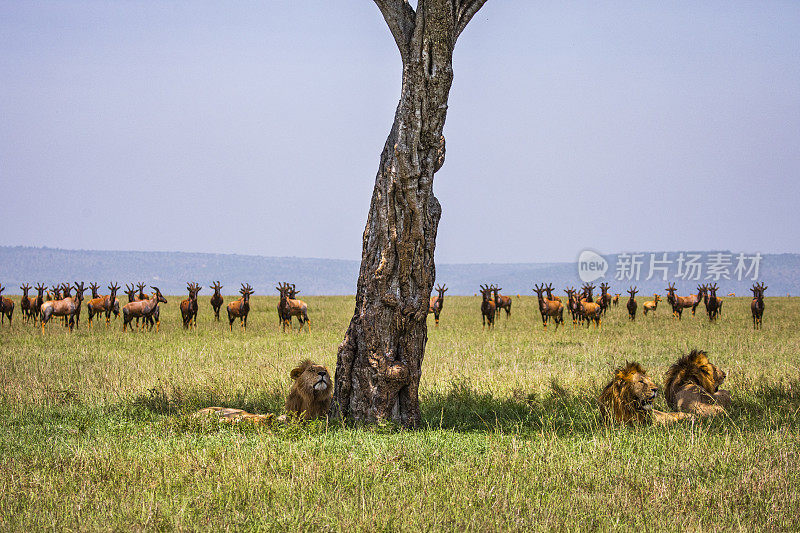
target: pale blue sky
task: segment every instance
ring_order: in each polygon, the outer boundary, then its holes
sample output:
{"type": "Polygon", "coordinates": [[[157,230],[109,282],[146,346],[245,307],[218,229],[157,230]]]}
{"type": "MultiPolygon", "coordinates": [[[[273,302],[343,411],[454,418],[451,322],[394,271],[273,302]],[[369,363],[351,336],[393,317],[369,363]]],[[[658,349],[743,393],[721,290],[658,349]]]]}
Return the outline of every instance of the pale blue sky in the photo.
{"type": "MultiPolygon", "coordinates": [[[[0,193],[3,209],[0,244],[99,249],[187,251],[357,259],[379,156],[399,97],[400,62],[391,37],[373,1],[301,0],[258,2],[0,1],[0,193]]],[[[436,250],[438,262],[571,261],[586,246],[603,252],[724,248],[752,252],[798,251],[800,213],[800,2],[570,2],[490,0],[462,35],[455,53],[455,74],[446,129],[449,156],[434,185],[443,209],[436,250]]]]}

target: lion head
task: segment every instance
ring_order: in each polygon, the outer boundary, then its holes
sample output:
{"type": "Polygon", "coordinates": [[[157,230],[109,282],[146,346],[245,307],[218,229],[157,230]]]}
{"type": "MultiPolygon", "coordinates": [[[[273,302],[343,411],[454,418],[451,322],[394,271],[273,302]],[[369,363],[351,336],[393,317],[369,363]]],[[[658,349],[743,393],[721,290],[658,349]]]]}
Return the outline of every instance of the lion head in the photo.
{"type": "Polygon", "coordinates": [[[324,366],[315,364],[308,360],[304,360],[289,373],[293,381],[285,404],[287,412],[294,413],[305,419],[321,418],[325,417],[329,409],[332,397],[332,387],[329,370],[324,366]]]}
{"type": "Polygon", "coordinates": [[[652,419],[652,411],[653,403],[657,395],[658,388],[638,362],[628,362],[625,367],[617,369],[613,379],[604,389],[599,398],[601,413],[606,420],[622,424],[645,423],[650,423],[652,419]]]}
{"type": "Polygon", "coordinates": [[[706,351],[694,349],[689,354],[682,357],[668,369],[666,376],[665,394],[667,403],[675,410],[677,404],[676,391],[688,384],[695,384],[711,394],[718,392],[721,385],[726,378],[726,373],[709,362],[706,351]]]}

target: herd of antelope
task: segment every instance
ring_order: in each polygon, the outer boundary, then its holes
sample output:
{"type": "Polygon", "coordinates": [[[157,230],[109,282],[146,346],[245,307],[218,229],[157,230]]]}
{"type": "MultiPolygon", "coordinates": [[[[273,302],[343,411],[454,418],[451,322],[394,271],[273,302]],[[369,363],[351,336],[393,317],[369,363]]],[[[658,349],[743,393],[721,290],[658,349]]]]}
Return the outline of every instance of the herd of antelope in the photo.
{"type": "MultiPolygon", "coordinates": [[[[613,297],[609,292],[610,285],[606,283],[599,284],[600,294],[594,296],[595,285],[586,282],[579,291],[572,287],[565,288],[567,299],[566,310],[571,314],[573,325],[592,324],[597,328],[601,327],[603,317],[610,306],[618,307],[621,294],[616,292],[613,297]]],[[[674,284],[670,282],[666,290],[666,301],[671,306],[673,317],[680,320],[684,309],[691,308],[693,317],[699,304],[704,303],[710,321],[715,322],[722,314],[724,300],[716,295],[719,288],[716,283],[699,285],[696,294],[685,296],[677,296],[674,284]]],[[[544,328],[548,328],[551,318],[556,328],[564,323],[564,314],[565,306],[559,296],[553,296],[553,284],[536,284],[533,290],[536,294],[544,328]]],[[[510,317],[512,298],[498,294],[501,289],[491,284],[484,284],[479,287],[482,298],[481,309],[483,328],[493,328],[496,315],[502,307],[506,311],[506,317],[510,317]]],[[[752,285],[753,298],[751,305],[754,329],[761,329],[764,306],[764,293],[767,288],[762,282],[752,285]]],[[[626,306],[630,320],[635,321],[639,305],[636,299],[638,287],[631,287],[627,290],[629,296],[626,306]]],[[[444,298],[443,290],[437,286],[440,296],[431,298],[429,312],[435,314],[437,327],[444,298]]],[[[655,314],[659,303],[664,299],[658,294],[654,294],[652,299],[643,303],[643,315],[655,314]]]]}
{"type": "MultiPolygon", "coordinates": [[[[146,283],[126,284],[124,292],[129,302],[121,307],[116,293],[121,287],[115,283],[108,285],[109,295],[98,294],[100,286],[91,282],[87,288],[83,282],[57,284],[51,287],[40,283],[33,287],[26,283],[19,287],[23,292],[20,303],[23,322],[41,325],[42,332],[53,317],[61,317],[64,325],[71,331],[79,324],[85,290],[90,289],[93,296],[86,303],[88,319],[87,329],[92,329],[94,319],[104,315],[106,327],[110,324],[112,313],[117,319],[121,311],[123,318],[123,332],[134,328],[132,320],[136,319],[136,329],[160,330],[160,304],[168,303],[158,287],[150,286],[153,292],[149,294],[145,292],[146,283]],[[35,289],[36,297],[30,290],[35,289]]],[[[296,317],[300,323],[300,332],[306,325],[306,331],[311,330],[307,304],[295,297],[299,293],[294,284],[283,282],[276,288],[281,296],[277,311],[283,332],[287,327],[292,330],[292,317],[296,317]]],[[[247,319],[250,309],[250,296],[255,293],[251,285],[242,283],[240,291],[241,297],[229,303],[226,308],[231,332],[235,321],[239,318],[241,330],[247,331],[247,319]]],[[[188,282],[187,287],[188,297],[179,304],[184,329],[197,328],[197,317],[199,309],[198,296],[203,287],[195,282],[188,282]]],[[[1,293],[6,289],[0,283],[0,319],[12,323],[15,302],[1,293]]],[[[210,300],[216,321],[220,321],[220,310],[224,302],[221,292],[222,286],[218,280],[211,284],[214,293],[210,300]]]]}
{"type": "MultiPolygon", "coordinates": [[[[86,288],[83,282],[57,284],[50,287],[40,283],[33,287],[25,283],[20,288],[23,292],[20,302],[23,321],[41,325],[42,332],[53,317],[61,317],[64,325],[72,331],[79,323],[84,293],[89,288],[93,296],[86,302],[88,329],[92,328],[94,318],[103,316],[108,327],[112,314],[118,319],[121,310],[123,317],[123,332],[133,328],[133,318],[137,329],[160,329],[160,313],[159,304],[168,302],[157,286],[150,286],[151,294],[145,293],[146,283],[126,284],[124,292],[129,302],[120,308],[120,303],[116,296],[120,286],[115,283],[108,285],[109,295],[99,295],[100,285],[91,282],[86,288]]],[[[564,323],[564,308],[571,314],[573,325],[592,324],[598,329],[609,307],[619,305],[621,293],[609,294],[610,285],[602,282],[599,287],[600,293],[594,297],[595,284],[585,283],[579,291],[572,287],[565,288],[567,300],[566,307],[560,297],[553,294],[553,284],[536,284],[532,290],[536,293],[543,325],[546,329],[552,320],[556,329],[564,323]]],[[[697,286],[697,293],[686,296],[678,296],[673,282],[665,290],[667,304],[671,306],[673,317],[680,320],[684,309],[690,309],[693,316],[702,301],[710,321],[714,323],[722,314],[724,300],[716,295],[719,288],[716,283],[697,286]]],[[[293,283],[281,282],[275,287],[280,297],[277,307],[279,321],[282,331],[293,330],[292,317],[297,318],[299,325],[298,331],[311,331],[307,303],[296,298],[299,292],[293,283]]],[[[480,285],[483,328],[492,328],[502,309],[507,319],[511,318],[512,297],[500,294],[501,288],[493,284],[480,285]]],[[[241,330],[246,331],[251,295],[255,293],[250,285],[242,283],[239,292],[242,296],[226,306],[230,331],[235,321],[239,318],[241,330]]],[[[188,297],[179,304],[184,329],[197,328],[198,296],[203,287],[194,281],[187,284],[188,297]]],[[[764,296],[767,286],[758,282],[750,289],[753,294],[751,309],[754,329],[761,329],[764,309],[764,296]]],[[[437,285],[435,289],[438,295],[430,297],[428,313],[433,314],[438,327],[445,300],[446,285],[437,285]]],[[[5,288],[0,283],[0,323],[12,321],[16,302],[1,295],[5,288]]],[[[216,321],[220,321],[220,310],[224,302],[219,281],[214,281],[210,287],[214,292],[210,302],[216,321]]],[[[638,287],[629,287],[626,306],[630,320],[635,321],[639,305],[636,299],[638,287]]],[[[652,300],[645,301],[642,307],[644,315],[655,314],[662,297],[655,293],[652,300]]]]}

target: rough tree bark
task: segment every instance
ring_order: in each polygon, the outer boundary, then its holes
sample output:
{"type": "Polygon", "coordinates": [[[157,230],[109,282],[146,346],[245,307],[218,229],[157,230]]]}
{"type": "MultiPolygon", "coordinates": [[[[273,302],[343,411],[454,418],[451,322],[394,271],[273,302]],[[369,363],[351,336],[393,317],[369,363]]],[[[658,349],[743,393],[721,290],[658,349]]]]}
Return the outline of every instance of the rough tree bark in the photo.
{"type": "Polygon", "coordinates": [[[441,208],[432,191],[434,175],[444,163],[445,147],[443,132],[452,78],[452,54],[457,38],[486,0],[418,0],[416,10],[405,0],[375,0],[385,19],[400,51],[403,70],[401,95],[393,125],[383,149],[363,238],[362,259],[357,287],[355,311],[338,353],[331,415],[366,422],[389,420],[406,427],[416,427],[421,420],[418,402],[418,389],[427,337],[426,321],[429,298],[435,278],[434,249],[441,208]]]}

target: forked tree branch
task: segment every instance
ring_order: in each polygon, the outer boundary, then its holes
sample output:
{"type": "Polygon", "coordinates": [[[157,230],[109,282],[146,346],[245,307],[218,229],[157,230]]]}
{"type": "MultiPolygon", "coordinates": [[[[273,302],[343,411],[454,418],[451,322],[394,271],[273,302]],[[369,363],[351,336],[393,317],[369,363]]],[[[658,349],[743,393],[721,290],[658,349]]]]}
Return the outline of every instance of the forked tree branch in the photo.
{"type": "Polygon", "coordinates": [[[485,4],[487,0],[461,0],[458,7],[456,26],[455,33],[455,38],[457,38],[466,27],[472,18],[481,8],[485,4]]]}
{"type": "Polygon", "coordinates": [[[407,0],[374,0],[383,15],[386,22],[395,40],[402,57],[405,61],[409,51],[409,44],[414,31],[416,13],[407,0]]]}

